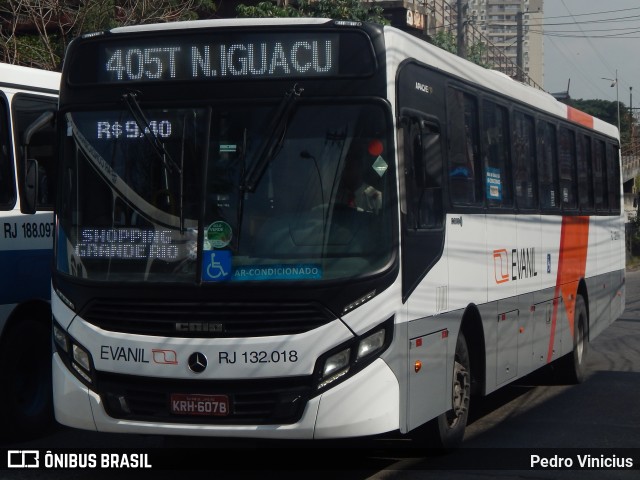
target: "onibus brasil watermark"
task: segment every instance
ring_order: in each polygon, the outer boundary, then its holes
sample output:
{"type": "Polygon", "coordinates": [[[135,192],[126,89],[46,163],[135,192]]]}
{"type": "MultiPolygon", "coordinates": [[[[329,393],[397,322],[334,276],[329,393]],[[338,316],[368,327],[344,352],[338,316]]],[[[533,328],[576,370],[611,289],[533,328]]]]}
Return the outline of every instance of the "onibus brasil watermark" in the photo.
{"type": "Polygon", "coordinates": [[[42,454],[39,450],[7,450],[7,468],[57,469],[149,469],[153,468],[150,462],[149,454],[145,453],[101,452],[97,453],[57,452],[47,451],[42,454]]]}

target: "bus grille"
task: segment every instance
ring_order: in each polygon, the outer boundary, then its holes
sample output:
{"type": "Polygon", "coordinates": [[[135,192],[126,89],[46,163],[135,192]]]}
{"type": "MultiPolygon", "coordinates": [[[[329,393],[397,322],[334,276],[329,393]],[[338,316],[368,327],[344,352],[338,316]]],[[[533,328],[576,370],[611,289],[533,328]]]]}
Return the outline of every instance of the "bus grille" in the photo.
{"type": "Polygon", "coordinates": [[[333,321],[336,317],[326,309],[315,303],[288,303],[284,304],[264,303],[239,303],[173,301],[167,302],[160,300],[145,301],[135,300],[119,300],[115,301],[98,299],[91,302],[80,314],[88,322],[105,330],[124,333],[171,337],[202,338],[248,337],[287,335],[303,333],[333,321]]]}
{"type": "Polygon", "coordinates": [[[98,390],[108,415],[114,418],[149,422],[230,425],[257,424],[293,424],[301,418],[305,406],[311,395],[311,377],[297,377],[285,379],[235,380],[184,380],[132,377],[125,375],[97,372],[97,382],[98,390]],[[211,395],[227,395],[231,406],[229,416],[197,416],[177,415],[170,413],[170,396],[177,393],[211,395]]]}

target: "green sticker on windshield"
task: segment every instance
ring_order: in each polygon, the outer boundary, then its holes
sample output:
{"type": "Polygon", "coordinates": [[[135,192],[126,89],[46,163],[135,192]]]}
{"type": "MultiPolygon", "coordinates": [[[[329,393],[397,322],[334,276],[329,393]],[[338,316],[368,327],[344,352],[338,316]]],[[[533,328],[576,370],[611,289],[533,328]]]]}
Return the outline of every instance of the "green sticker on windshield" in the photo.
{"type": "Polygon", "coordinates": [[[229,224],[223,221],[216,221],[209,225],[206,232],[205,242],[212,248],[224,248],[231,242],[232,236],[232,230],[229,224]]]}

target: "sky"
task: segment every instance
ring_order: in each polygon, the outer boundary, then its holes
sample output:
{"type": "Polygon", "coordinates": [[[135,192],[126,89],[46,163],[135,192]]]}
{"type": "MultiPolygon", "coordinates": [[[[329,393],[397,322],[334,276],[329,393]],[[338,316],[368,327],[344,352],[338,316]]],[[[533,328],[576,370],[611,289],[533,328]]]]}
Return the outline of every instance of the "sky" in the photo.
{"type": "MultiPolygon", "coordinates": [[[[569,84],[569,95],[574,99],[602,99],[612,101],[617,99],[627,106],[640,107],[640,0],[544,0],[544,89],[551,93],[566,91],[569,84]],[[617,76],[617,86],[611,87],[617,76]]],[[[529,27],[531,33],[538,28],[533,24],[529,27]]]]}

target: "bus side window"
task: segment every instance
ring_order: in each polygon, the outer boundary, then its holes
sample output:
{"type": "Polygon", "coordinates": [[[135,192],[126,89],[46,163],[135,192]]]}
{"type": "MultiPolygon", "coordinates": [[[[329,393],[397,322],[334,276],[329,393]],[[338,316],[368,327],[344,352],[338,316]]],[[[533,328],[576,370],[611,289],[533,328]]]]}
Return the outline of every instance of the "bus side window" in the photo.
{"type": "Polygon", "coordinates": [[[605,151],[605,142],[598,139],[595,142],[593,161],[594,187],[595,209],[600,212],[608,210],[608,203],[607,182],[605,160],[606,156],[605,151]]]}
{"type": "Polygon", "coordinates": [[[538,140],[539,142],[538,157],[539,193],[540,206],[542,210],[554,210],[559,207],[557,157],[557,147],[555,126],[542,120],[539,124],[538,140]]]}
{"type": "Polygon", "coordinates": [[[453,88],[448,88],[447,105],[449,112],[450,137],[449,146],[449,188],[451,199],[454,204],[478,204],[482,197],[482,180],[480,162],[479,147],[478,108],[476,97],[453,88]]]}
{"type": "Polygon", "coordinates": [[[54,115],[53,113],[57,107],[57,101],[53,98],[22,94],[17,94],[12,100],[15,136],[14,140],[20,147],[18,154],[20,155],[19,164],[22,191],[21,197],[27,206],[28,194],[23,183],[30,163],[35,170],[34,179],[37,184],[37,193],[36,204],[29,207],[39,210],[53,210],[53,181],[55,154],[55,129],[53,121],[54,115]]]}
{"type": "Polygon", "coordinates": [[[619,151],[617,146],[611,143],[607,143],[606,154],[607,176],[608,182],[609,206],[611,210],[611,213],[616,214],[620,212],[620,194],[619,181],[620,177],[619,164],[619,151]]]}
{"type": "Polygon", "coordinates": [[[560,183],[561,203],[564,209],[576,209],[576,157],[575,136],[574,132],[566,128],[559,128],[559,158],[558,162],[559,166],[559,177],[560,183]]]}
{"type": "Polygon", "coordinates": [[[580,134],[578,138],[577,147],[577,163],[578,203],[581,211],[589,211],[593,209],[593,186],[591,182],[592,176],[592,160],[591,137],[585,134],[580,134]]]}
{"type": "Polygon", "coordinates": [[[518,209],[535,209],[537,206],[537,188],[536,159],[535,126],[533,117],[524,114],[520,112],[514,112],[514,119],[513,141],[514,161],[515,193],[518,209]]]}
{"type": "Polygon", "coordinates": [[[483,147],[486,198],[488,205],[495,207],[512,207],[511,174],[509,127],[509,117],[507,109],[490,101],[483,101],[483,123],[482,127],[483,137],[482,147],[483,147]]]}
{"type": "Polygon", "coordinates": [[[407,191],[408,225],[411,230],[437,228],[442,227],[442,159],[441,138],[438,126],[424,121],[413,119],[410,129],[410,137],[408,142],[406,179],[407,191]]]}
{"type": "Polygon", "coordinates": [[[11,146],[9,138],[8,119],[9,118],[7,106],[4,98],[0,98],[0,210],[11,210],[15,204],[16,198],[15,184],[13,180],[14,176],[11,152],[11,146]]]}

